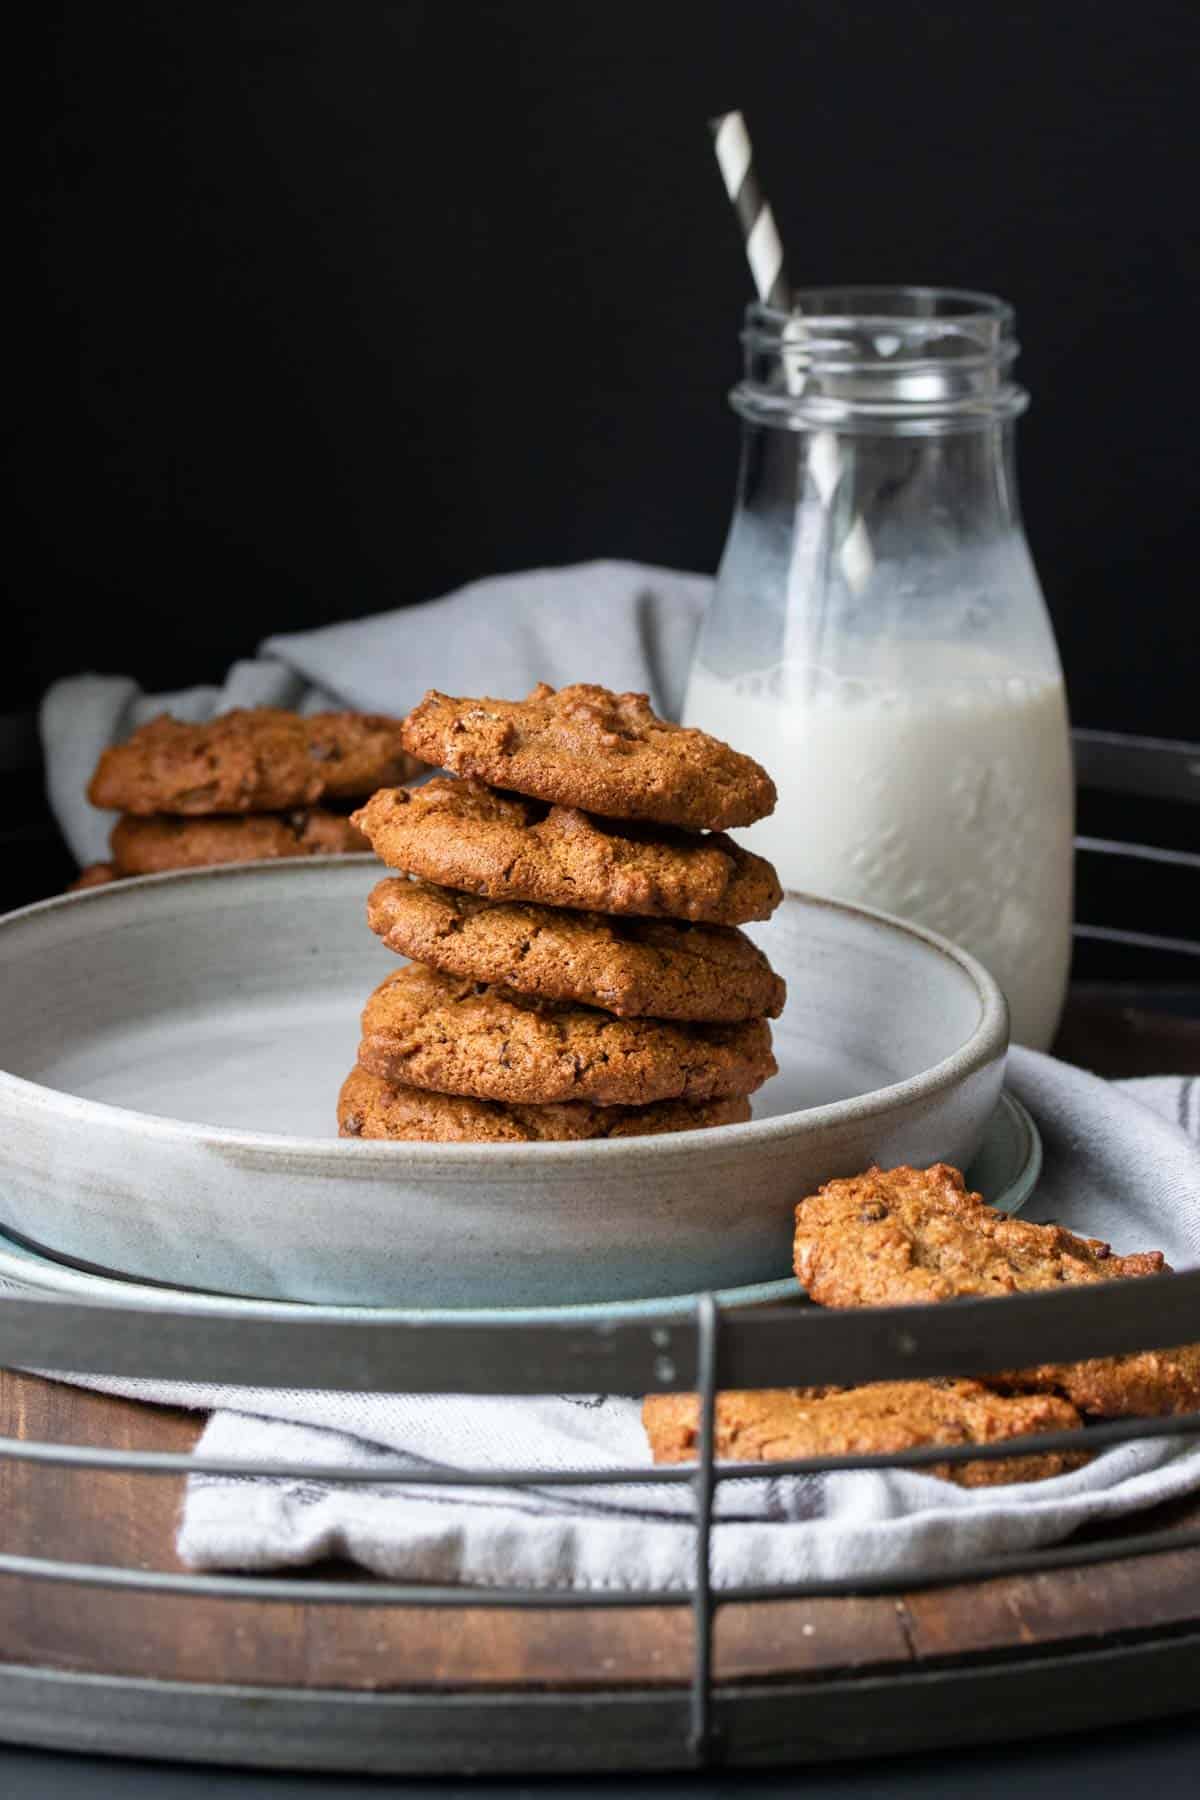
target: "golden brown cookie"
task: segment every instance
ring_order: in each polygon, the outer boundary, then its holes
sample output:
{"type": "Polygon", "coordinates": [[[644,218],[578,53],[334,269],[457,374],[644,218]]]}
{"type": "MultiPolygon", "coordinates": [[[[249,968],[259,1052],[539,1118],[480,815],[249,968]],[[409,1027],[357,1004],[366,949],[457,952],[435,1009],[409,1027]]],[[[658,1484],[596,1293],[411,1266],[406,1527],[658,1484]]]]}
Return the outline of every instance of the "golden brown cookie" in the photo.
{"type": "Polygon", "coordinates": [[[513,900],[585,911],[672,918],[730,926],[769,917],[783,896],[774,868],[721,834],[702,836],[600,820],[584,812],[498,792],[481,783],[441,777],[415,789],[383,789],[352,817],[385,863],[433,883],[497,900],[513,900]]]}
{"type": "Polygon", "coordinates": [[[1064,1364],[1046,1364],[1000,1376],[987,1377],[1005,1392],[1017,1388],[1056,1392],[1065,1395],[1084,1415],[1104,1417],[1159,1416],[1200,1411],[1200,1344],[1193,1343],[1171,1349],[1139,1352],[1064,1364]]]}
{"type": "Polygon", "coordinates": [[[939,1163],[929,1168],[870,1169],[860,1176],[830,1182],[798,1204],[795,1216],[794,1261],[796,1275],[814,1301],[829,1306],[887,1305],[928,1302],[970,1295],[994,1295],[1158,1273],[1166,1268],[1160,1252],[1115,1257],[1105,1242],[1081,1238],[1058,1226],[1032,1224],[989,1207],[979,1194],[968,1192],[959,1170],[939,1163]]]}
{"type": "MultiPolygon", "coordinates": [[[[719,1393],[716,1411],[716,1453],[729,1461],[792,1461],[811,1457],[874,1453],[887,1454],[928,1445],[987,1444],[1031,1433],[1081,1428],[1080,1414],[1068,1402],[1046,1394],[1002,1396],[979,1382],[968,1380],[881,1382],[850,1389],[781,1389],[719,1393]]],[[[969,1488],[1051,1478],[1084,1464],[1087,1455],[1049,1451],[989,1461],[926,1465],[919,1471],[969,1488]]],[[[656,1463],[680,1463],[698,1458],[699,1402],[695,1393],[648,1396],[643,1406],[643,1422],[656,1463]]]]}
{"type": "Polygon", "coordinates": [[[307,717],[275,708],[232,711],[197,725],[161,715],[135,731],[125,743],[104,750],[87,792],[94,805],[142,815],[165,813],[189,816],[283,810],[329,798],[355,798],[369,794],[374,788],[412,779],[421,769],[403,750],[400,721],[382,716],[350,713],[327,713],[307,717]]]}
{"type": "Polygon", "coordinates": [[[619,1016],[641,1016],[708,1022],[731,1022],[780,1014],[787,990],[759,949],[737,929],[661,920],[617,918],[521,903],[496,902],[395,876],[379,883],[369,896],[367,910],[369,926],[396,952],[457,977],[506,986],[519,992],[603,1008],[619,1016]]]}
{"type": "Polygon", "coordinates": [[[545,1105],[515,1105],[392,1085],[359,1067],[348,1076],[339,1096],[338,1115],[340,1136],[401,1141],[492,1142],[580,1141],[664,1134],[741,1123],[750,1118],[750,1102],[742,1097],[704,1102],[666,1101],[641,1107],[598,1106],[579,1101],[545,1105]]]}
{"type": "Polygon", "coordinates": [[[346,817],[318,808],[299,808],[285,814],[228,815],[193,819],[163,815],[140,817],[124,814],[114,826],[110,841],[114,862],[121,876],[138,876],[182,869],[266,859],[369,852],[370,847],[346,817]]]}
{"type": "Polygon", "coordinates": [[[82,891],[111,883],[119,878],[118,872],[112,862],[102,862],[88,865],[81,869],[80,873],[65,891],[69,893],[82,891]]]}
{"type": "Polygon", "coordinates": [[[391,1083],[506,1102],[543,1104],[580,1099],[598,1105],[645,1105],[668,1099],[702,1101],[750,1094],[775,1072],[768,1024],[760,1020],[731,1025],[698,1025],[615,1018],[604,1012],[487,987],[412,964],[389,976],[373,993],[363,1013],[359,1064],[391,1083]]]}
{"type": "MultiPolygon", "coordinates": [[[[1081,1238],[1057,1225],[1036,1225],[988,1207],[980,1195],[967,1192],[961,1174],[946,1164],[926,1169],[869,1170],[861,1176],[828,1184],[796,1207],[795,1270],[812,1299],[829,1306],[902,1304],[1024,1292],[1136,1278],[1169,1271],[1160,1251],[1115,1256],[1104,1241],[1081,1238]]],[[[1200,1410],[1200,1344],[1041,1366],[986,1377],[996,1388],[1060,1392],[1084,1414],[1106,1416],[1166,1414],[1200,1410]]]]}
{"type": "Polygon", "coordinates": [[[425,762],[551,803],[578,808],[609,817],[712,830],[748,825],[772,812],[777,795],[770,777],[755,761],[705,733],[658,719],[644,694],[617,694],[593,684],[576,684],[557,691],[541,683],[522,701],[456,698],[430,690],[404,722],[404,745],[425,762]]]}

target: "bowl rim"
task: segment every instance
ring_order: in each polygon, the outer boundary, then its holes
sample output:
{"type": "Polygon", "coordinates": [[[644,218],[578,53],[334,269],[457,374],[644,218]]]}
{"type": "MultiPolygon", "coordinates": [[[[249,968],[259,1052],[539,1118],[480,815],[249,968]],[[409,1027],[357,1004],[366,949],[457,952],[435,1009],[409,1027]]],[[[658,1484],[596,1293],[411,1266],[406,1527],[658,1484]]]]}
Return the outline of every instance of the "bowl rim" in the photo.
{"type": "MultiPolygon", "coordinates": [[[[0,1068],[0,1112],[50,1111],[65,1119],[95,1123],[164,1142],[233,1149],[348,1168],[377,1165],[393,1170],[482,1167],[495,1170],[528,1164],[532,1158],[546,1168],[604,1159],[617,1164],[774,1145],[841,1123],[866,1120],[947,1093],[992,1062],[1004,1063],[1009,1043],[1009,1016],[1006,998],[992,974],[971,954],[935,932],[875,908],[790,888],[783,898],[853,918],[919,945],[966,975],[979,999],[979,1019],[969,1036],[945,1058],[914,1075],[846,1099],[740,1123],[644,1137],[510,1144],[447,1143],[296,1136],[213,1125],[145,1112],[67,1092],[0,1068]]],[[[371,854],[333,854],[293,859],[268,859],[143,876],[38,901],[0,917],[0,937],[31,920],[81,906],[123,906],[127,894],[163,884],[185,885],[219,884],[252,876],[288,880],[323,869],[385,867],[371,854]]]]}

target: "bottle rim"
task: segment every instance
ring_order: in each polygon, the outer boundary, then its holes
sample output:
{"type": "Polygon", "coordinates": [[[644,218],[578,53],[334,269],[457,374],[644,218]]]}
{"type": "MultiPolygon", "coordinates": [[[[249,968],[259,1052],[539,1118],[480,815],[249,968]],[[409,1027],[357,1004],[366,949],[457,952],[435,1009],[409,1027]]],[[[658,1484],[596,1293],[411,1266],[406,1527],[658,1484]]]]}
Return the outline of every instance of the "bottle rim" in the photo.
{"type": "Polygon", "coordinates": [[[934,421],[970,423],[1015,416],[1027,403],[1027,396],[1008,377],[1018,352],[1014,307],[999,297],[975,290],[913,285],[860,284],[795,290],[791,311],[755,300],[747,307],[741,336],[746,360],[744,377],[732,397],[740,414],[796,425],[892,419],[895,428],[926,429],[934,421]]]}
{"type": "Polygon", "coordinates": [[[793,289],[793,308],[775,308],[765,302],[753,301],[748,310],[783,322],[798,312],[816,318],[847,320],[932,322],[939,319],[964,323],[974,319],[1010,326],[1015,319],[1015,308],[1003,298],[980,290],[925,284],[848,283],[793,289]]]}
{"type": "Polygon", "coordinates": [[[998,297],[966,289],[875,285],[795,289],[793,307],[785,310],[757,300],[746,306],[744,340],[763,351],[785,344],[804,346],[811,359],[831,368],[876,364],[896,368],[915,362],[952,360],[958,366],[1016,355],[1014,307],[998,297]],[[858,355],[818,354],[844,350],[851,332],[861,349],[858,355]],[[914,355],[897,355],[900,349],[916,351],[914,355]]]}

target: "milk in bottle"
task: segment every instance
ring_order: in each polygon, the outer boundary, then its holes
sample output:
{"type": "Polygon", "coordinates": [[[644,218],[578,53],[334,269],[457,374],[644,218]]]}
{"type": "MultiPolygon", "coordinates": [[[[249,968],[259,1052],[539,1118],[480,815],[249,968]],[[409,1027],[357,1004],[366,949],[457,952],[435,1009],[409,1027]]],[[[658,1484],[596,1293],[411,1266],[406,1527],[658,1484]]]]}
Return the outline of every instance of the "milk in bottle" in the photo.
{"type": "Polygon", "coordinates": [[[1068,974],[1072,904],[1073,779],[1063,681],[1049,621],[1016,511],[1010,425],[1026,398],[1007,378],[1015,347],[1010,309],[985,297],[928,290],[856,290],[804,296],[803,367],[783,370],[785,319],[751,307],[747,328],[747,375],[733,396],[746,430],[739,498],[713,602],[697,647],[683,717],[755,755],[774,775],[780,794],[776,813],[740,837],[775,863],[785,886],[873,905],[924,925],[963,945],[989,967],[1009,997],[1014,1040],[1046,1048],[1055,1031],[1068,974]]]}

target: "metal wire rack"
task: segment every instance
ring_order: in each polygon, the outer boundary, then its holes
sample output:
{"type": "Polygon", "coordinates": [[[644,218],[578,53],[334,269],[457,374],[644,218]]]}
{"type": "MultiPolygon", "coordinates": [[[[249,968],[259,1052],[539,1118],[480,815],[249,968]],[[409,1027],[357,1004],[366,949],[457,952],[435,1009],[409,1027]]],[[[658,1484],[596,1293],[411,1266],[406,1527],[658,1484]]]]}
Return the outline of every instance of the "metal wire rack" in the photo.
{"type": "MultiPolygon", "coordinates": [[[[1077,729],[1073,734],[1077,786],[1154,802],[1200,803],[1200,744],[1077,729]]],[[[1197,850],[1147,844],[1079,834],[1075,842],[1079,854],[1144,870],[1172,870],[1200,876],[1200,854],[1197,850]]],[[[1200,937],[1108,924],[1077,922],[1073,930],[1076,940],[1125,945],[1136,950],[1163,951],[1188,958],[1200,957],[1200,937]]],[[[1190,909],[1192,919],[1200,917],[1200,903],[1190,909]]]]}
{"type": "MultiPolygon", "coordinates": [[[[185,1472],[416,1486],[547,1488],[684,1483],[694,1494],[695,1555],[690,1589],[533,1590],[183,1573],[55,1560],[0,1551],[0,1575],[105,1588],[313,1605],[544,1609],[689,1607],[695,1624],[692,1675],[685,1707],[648,1694],[599,1696],[584,1704],[562,1695],[417,1697],[208,1687],[0,1666],[0,1735],[41,1743],[224,1760],[293,1761],[297,1719],[328,1738],[337,1767],[419,1770],[458,1769],[485,1750],[505,1721],[537,1710],[557,1741],[556,1760],[541,1763],[519,1738],[491,1767],[560,1767],[562,1742],[573,1741],[586,1767],[588,1741],[625,1730],[633,1767],[653,1716],[658,1766],[704,1765],[737,1748],[746,1713],[784,1755],[778,1720],[819,1704],[796,1687],[722,1692],[713,1682],[713,1627],[718,1608],[737,1602],[877,1594],[1200,1547],[1200,1529],[1150,1529],[1125,1536],[888,1575],[714,1588],[711,1565],[714,1501],[721,1483],[879,1467],[910,1468],[1080,1447],[1077,1432],[1046,1433],[999,1442],[751,1465],[716,1461],[715,1400],[721,1388],[848,1385],[888,1379],[972,1375],[1194,1341],[1200,1312],[1200,1271],[944,1306],[837,1312],[797,1307],[727,1313],[712,1295],[699,1296],[691,1320],[494,1326],[259,1318],[243,1309],[220,1314],[0,1294],[0,1363],[6,1367],[247,1385],[388,1392],[532,1394],[695,1390],[701,1401],[696,1465],[580,1472],[513,1469],[476,1473],[376,1462],[369,1469],[200,1459],[190,1456],[0,1438],[0,1458],[96,1471],[133,1471],[148,1478],[185,1472]],[[421,1727],[401,1744],[398,1723],[421,1727]]],[[[1200,801],[1200,747],[1076,733],[1081,782],[1200,801]]],[[[1162,1645],[1110,1662],[1109,1653],[1037,1663],[1037,1699],[1046,1708],[1087,1676],[1100,1695],[1146,1696],[1163,1678],[1162,1645]]],[[[1088,1448],[1200,1430],[1200,1412],[1168,1418],[1126,1419],[1088,1428],[1088,1448]]],[[[1200,1634],[1170,1640],[1172,1676],[1200,1693],[1200,1634]]],[[[1164,855],[1200,871],[1200,856],[1083,839],[1082,848],[1154,862],[1164,855]]],[[[1118,941],[1200,955],[1200,942],[1111,928],[1118,941]]],[[[858,1682],[852,1704],[896,1706],[858,1682]]],[[[819,1705],[836,1705],[840,1696],[822,1684],[819,1705]]]]}

